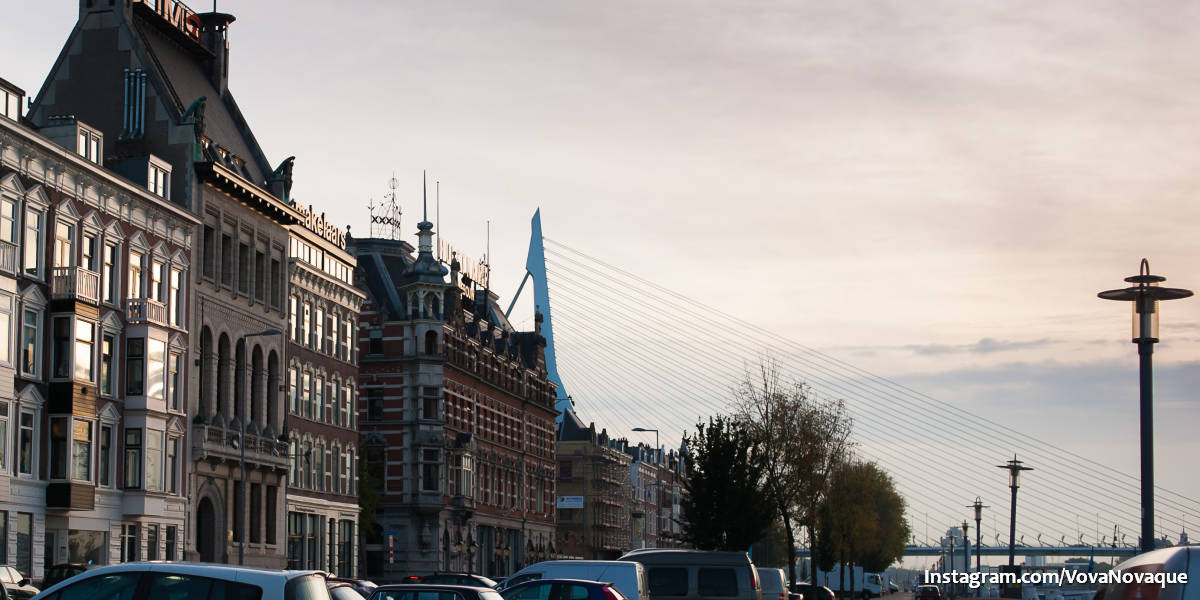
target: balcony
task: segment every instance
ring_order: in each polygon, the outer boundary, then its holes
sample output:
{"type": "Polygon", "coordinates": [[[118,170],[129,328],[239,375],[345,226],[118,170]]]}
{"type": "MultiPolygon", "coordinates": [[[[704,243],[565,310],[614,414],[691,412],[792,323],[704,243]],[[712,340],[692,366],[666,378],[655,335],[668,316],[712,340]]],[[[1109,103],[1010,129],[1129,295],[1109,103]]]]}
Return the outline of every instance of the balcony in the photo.
{"type": "Polygon", "coordinates": [[[146,298],[132,298],[127,300],[126,307],[126,322],[131,325],[138,324],[149,324],[163,326],[167,326],[166,308],[165,304],[146,298]]]}
{"type": "Polygon", "coordinates": [[[0,272],[16,275],[18,271],[18,253],[16,245],[8,242],[0,241],[0,272]]]}
{"type": "MultiPolygon", "coordinates": [[[[213,426],[201,423],[194,423],[192,427],[193,455],[194,459],[232,460],[239,461],[242,453],[237,441],[241,436],[239,430],[213,426]]],[[[288,452],[288,444],[273,438],[268,438],[248,433],[245,437],[245,459],[248,464],[266,467],[286,468],[288,452]]]]}
{"type": "Polygon", "coordinates": [[[53,267],[51,278],[51,300],[76,300],[95,304],[99,301],[100,279],[99,274],[82,268],[74,267],[53,267]]]}

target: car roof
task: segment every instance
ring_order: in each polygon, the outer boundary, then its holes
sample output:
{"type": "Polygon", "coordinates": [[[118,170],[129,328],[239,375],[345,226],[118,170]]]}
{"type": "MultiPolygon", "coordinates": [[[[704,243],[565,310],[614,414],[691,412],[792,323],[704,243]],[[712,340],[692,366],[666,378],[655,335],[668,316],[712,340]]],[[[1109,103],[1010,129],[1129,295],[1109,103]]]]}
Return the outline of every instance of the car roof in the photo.
{"type": "Polygon", "coordinates": [[[726,564],[751,565],[752,563],[747,553],[732,551],[712,551],[673,549],[658,549],[653,551],[645,550],[622,555],[621,560],[628,562],[653,563],[663,563],[681,561],[689,563],[712,564],[726,564]]]}
{"type": "Polygon", "coordinates": [[[592,585],[613,585],[612,582],[605,582],[592,580],[561,578],[553,578],[551,579],[537,579],[523,582],[514,586],[510,589],[543,583],[566,583],[592,585]]]}
{"type": "MultiPolygon", "coordinates": [[[[88,577],[101,576],[112,573],[132,572],[141,571],[174,573],[201,576],[262,585],[268,584],[272,581],[287,580],[297,577],[316,574],[324,576],[324,572],[311,570],[297,571],[286,571],[264,568],[211,563],[156,561],[134,562],[103,566],[87,570],[88,577]]],[[[72,583],[77,580],[72,579],[57,583],[42,593],[60,588],[63,584],[72,583]]]]}
{"type": "Polygon", "coordinates": [[[413,584],[389,584],[378,586],[376,590],[410,590],[415,589],[460,591],[464,590],[477,591],[495,591],[490,588],[478,586],[474,586],[447,584],[433,584],[415,583],[413,584]]]}

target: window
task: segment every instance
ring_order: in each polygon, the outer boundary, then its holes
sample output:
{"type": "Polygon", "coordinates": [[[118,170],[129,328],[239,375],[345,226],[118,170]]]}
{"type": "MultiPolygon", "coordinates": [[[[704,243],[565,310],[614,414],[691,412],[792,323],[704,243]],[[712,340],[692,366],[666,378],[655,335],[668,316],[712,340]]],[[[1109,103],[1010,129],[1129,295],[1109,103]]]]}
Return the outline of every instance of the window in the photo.
{"type": "Polygon", "coordinates": [[[331,492],[341,492],[338,480],[338,472],[341,462],[341,454],[340,449],[336,447],[332,449],[330,462],[328,468],[331,474],[331,492]]]}
{"type": "Polygon", "coordinates": [[[324,388],[324,380],[322,376],[316,376],[314,379],[313,392],[314,390],[314,403],[316,411],[316,420],[320,421],[325,419],[324,388]]]}
{"type": "Polygon", "coordinates": [[[178,481],[179,475],[180,443],[180,438],[176,437],[169,437],[167,445],[166,474],[166,491],[172,494],[177,494],[179,489],[178,481]]]}
{"type": "Polygon", "coordinates": [[[250,290],[250,247],[246,244],[239,244],[238,270],[238,291],[244,294],[248,294],[250,290]]]}
{"type": "Polygon", "coordinates": [[[104,395],[112,395],[114,392],[114,377],[113,373],[115,342],[115,335],[111,333],[105,333],[102,337],[100,363],[100,393],[104,395]]]}
{"type": "Polygon", "coordinates": [[[170,277],[170,321],[172,325],[182,328],[184,325],[183,318],[184,312],[182,288],[182,270],[173,268],[172,267],[170,277]]]}
{"type": "Polygon", "coordinates": [[[53,366],[52,373],[54,378],[66,379],[71,376],[70,360],[71,318],[63,316],[53,317],[53,366]]]}
{"type": "Polygon", "coordinates": [[[145,473],[145,489],[149,491],[162,491],[163,460],[163,433],[147,430],[145,437],[145,454],[146,458],[145,473]]]}
{"type": "MultiPolygon", "coordinates": [[[[7,474],[7,456],[9,425],[9,403],[5,402],[0,402],[0,474],[7,474]]],[[[7,539],[5,536],[0,539],[7,539]]]]}
{"type": "Polygon", "coordinates": [[[134,489],[141,487],[142,441],[142,430],[137,428],[130,428],[125,430],[125,453],[124,472],[125,476],[124,487],[134,489]]]}
{"type": "Polygon", "coordinates": [[[298,302],[296,296],[289,296],[289,315],[288,328],[290,339],[293,341],[298,341],[297,318],[297,306],[298,302]]]}
{"type": "Polygon", "coordinates": [[[165,266],[163,262],[159,261],[153,261],[151,265],[151,278],[148,296],[151,299],[158,302],[164,302],[166,295],[164,291],[164,278],[165,266]]]}
{"type": "Polygon", "coordinates": [[[303,304],[302,323],[302,336],[300,343],[306,346],[311,346],[312,342],[310,335],[311,335],[311,305],[307,302],[303,304]]]}
{"type": "Polygon", "coordinates": [[[101,138],[99,134],[85,129],[80,128],[78,131],[78,137],[77,152],[86,159],[97,164],[103,164],[101,153],[101,138]]]}
{"type": "Polygon", "coordinates": [[[6,90],[0,89],[0,114],[12,120],[19,120],[21,116],[20,110],[21,96],[10,92],[6,90]]]}
{"type": "Polygon", "coordinates": [[[95,324],[78,319],[75,324],[75,363],[74,376],[76,380],[95,381],[94,372],[94,363],[93,359],[95,324]]]}
{"type": "Polygon", "coordinates": [[[355,467],[354,454],[352,450],[348,450],[345,456],[345,464],[344,469],[347,483],[347,487],[344,491],[350,495],[356,495],[356,478],[354,472],[355,467]]]}
{"type": "Polygon", "coordinates": [[[667,567],[649,567],[647,571],[649,593],[654,596],[686,596],[688,592],[688,572],[687,568],[667,567]]]}
{"type": "Polygon", "coordinates": [[[54,266],[59,267],[70,267],[74,266],[74,235],[75,227],[73,224],[64,222],[56,219],[54,253],[54,266]]]}
{"type": "Polygon", "coordinates": [[[0,240],[12,244],[17,244],[17,219],[18,205],[16,201],[4,197],[0,202],[0,240]]]}
{"type": "Polygon", "coordinates": [[[232,238],[228,235],[222,233],[221,240],[221,279],[222,285],[228,287],[232,286],[233,257],[232,238]]]}
{"type": "Polygon", "coordinates": [[[703,597],[734,597],[738,596],[737,580],[735,570],[730,568],[699,568],[698,573],[698,594],[703,597]]]}
{"type": "Polygon", "coordinates": [[[32,574],[33,530],[33,517],[32,513],[27,513],[19,512],[16,524],[16,558],[15,565],[18,571],[24,574],[32,574]]]}
{"type": "Polygon", "coordinates": [[[73,419],[72,471],[71,478],[92,481],[92,458],[93,424],[89,421],[73,419]]]}
{"type": "Polygon", "coordinates": [[[83,241],[81,247],[82,260],[80,264],[83,268],[93,272],[97,272],[98,246],[98,241],[95,234],[89,233],[83,236],[83,241]]]}
{"type": "Polygon", "coordinates": [[[70,419],[66,417],[51,417],[50,422],[50,467],[49,478],[54,479],[67,479],[67,429],[70,419]]]}
{"type": "Polygon", "coordinates": [[[119,280],[117,268],[118,263],[119,249],[117,245],[109,244],[105,244],[103,258],[102,274],[103,278],[104,294],[104,302],[111,304],[115,304],[119,287],[119,280]]]}
{"type": "MultiPolygon", "coordinates": [[[[310,468],[303,473],[304,482],[303,487],[306,489],[314,489],[314,470],[310,468]]],[[[313,448],[311,442],[305,442],[303,447],[305,456],[312,456],[313,452],[313,448]]]]}
{"type": "Polygon", "coordinates": [[[383,390],[377,388],[368,390],[368,418],[374,420],[383,419],[383,390]]]}
{"type": "Polygon", "coordinates": [[[215,229],[209,225],[205,225],[203,231],[203,246],[202,269],[203,276],[210,279],[214,277],[215,252],[216,238],[215,229]]]}
{"type": "Polygon", "coordinates": [[[261,490],[261,484],[257,483],[251,483],[249,499],[250,507],[250,523],[249,541],[252,543],[261,543],[261,525],[262,521],[261,490]]]}
{"type": "Polygon", "coordinates": [[[438,466],[439,454],[437,449],[424,449],[422,453],[422,474],[421,487],[422,491],[437,491],[440,489],[439,484],[439,464],[438,466]]]}
{"type": "Polygon", "coordinates": [[[112,485],[112,434],[113,429],[111,425],[102,425],[100,429],[99,452],[99,485],[109,487],[112,485]]]}
{"type": "Polygon", "coordinates": [[[354,403],[354,389],[352,383],[346,382],[343,388],[343,404],[347,413],[344,426],[350,428],[354,428],[357,416],[357,412],[354,403]]]}
{"type": "Polygon", "coordinates": [[[127,293],[129,298],[144,298],[142,290],[142,279],[144,255],[140,252],[130,249],[128,261],[128,291],[127,293]]]}
{"type": "Polygon", "coordinates": [[[147,186],[148,190],[158,196],[165,198],[169,198],[168,185],[169,171],[166,170],[154,164],[150,164],[149,168],[147,186]]]}
{"type": "Polygon", "coordinates": [[[36,377],[38,373],[40,342],[40,329],[41,311],[27,307],[22,314],[21,355],[21,373],[36,377]]]}
{"type": "Polygon", "coordinates": [[[302,403],[304,408],[304,416],[305,416],[311,419],[313,416],[313,407],[311,391],[310,373],[306,371],[302,373],[301,384],[302,403]]]}
{"type": "Polygon", "coordinates": [[[168,364],[167,389],[168,406],[171,410],[182,411],[182,389],[181,380],[182,360],[180,352],[170,353],[170,358],[168,364]]]}
{"type": "Polygon", "coordinates": [[[261,301],[266,301],[266,258],[264,253],[260,252],[255,252],[255,297],[261,301]]]}
{"type": "Polygon", "coordinates": [[[151,399],[164,400],[166,353],[166,343],[162,340],[147,338],[146,343],[148,353],[147,357],[146,396],[151,399]]]}
{"type": "Polygon", "coordinates": [[[145,338],[128,338],[127,343],[126,366],[126,396],[140,396],[145,394],[145,338]]]}
{"type": "Polygon", "coordinates": [[[314,349],[320,352],[324,352],[324,309],[320,307],[316,307],[315,330],[315,335],[312,341],[314,349]]]}
{"type": "Polygon", "coordinates": [[[13,303],[13,297],[7,294],[0,294],[0,363],[11,365],[12,363],[11,351],[12,347],[12,329],[13,321],[12,317],[13,303]]]}
{"type": "Polygon", "coordinates": [[[289,367],[288,376],[289,411],[294,414],[299,414],[300,409],[299,404],[299,394],[298,381],[299,373],[295,367],[289,367]]]}
{"type": "Polygon", "coordinates": [[[9,529],[8,511],[0,511],[0,539],[6,540],[4,544],[0,544],[0,562],[7,564],[8,560],[8,551],[7,544],[9,529]]]}
{"type": "Polygon", "coordinates": [[[40,271],[42,214],[36,210],[27,208],[25,213],[24,258],[24,267],[26,274],[35,277],[40,276],[40,271]]]}
{"type": "Polygon", "coordinates": [[[266,488],[266,512],[267,516],[266,521],[266,544],[271,545],[276,545],[276,516],[277,512],[276,508],[278,491],[276,486],[268,485],[266,488]]]}
{"type": "MultiPolygon", "coordinates": [[[[121,572],[108,575],[90,578],[63,588],[58,600],[90,600],[94,599],[115,600],[129,600],[133,598],[141,576],[141,572],[121,572]]],[[[123,535],[121,557],[122,563],[130,560],[125,552],[126,544],[123,535]]],[[[133,526],[122,525],[122,533],[125,527],[137,527],[133,526]]]]}
{"type": "Polygon", "coordinates": [[[280,306],[281,274],[281,262],[277,259],[271,259],[271,283],[270,300],[271,306],[276,307],[280,306]]]}
{"type": "Polygon", "coordinates": [[[341,358],[341,350],[340,338],[338,334],[338,329],[340,321],[335,315],[331,315],[329,326],[329,336],[330,340],[329,345],[329,353],[336,358],[341,358]]]}
{"type": "Polygon", "coordinates": [[[376,329],[372,329],[369,333],[369,354],[383,354],[383,346],[382,341],[383,334],[382,330],[376,329]]]}
{"type": "Polygon", "coordinates": [[[177,528],[175,525],[167,525],[165,529],[165,560],[170,561],[176,560],[177,528]]]}
{"type": "Polygon", "coordinates": [[[18,474],[33,476],[34,470],[34,426],[35,420],[33,411],[21,410],[19,418],[18,461],[18,474]]]}
{"type": "Polygon", "coordinates": [[[121,545],[121,558],[122,562],[134,562],[139,560],[139,547],[138,526],[135,524],[122,524],[121,545]]]}
{"type": "MultiPolygon", "coordinates": [[[[147,560],[151,561],[158,560],[159,525],[155,524],[149,524],[146,526],[147,534],[147,560]]],[[[172,576],[166,576],[169,580],[172,576]]],[[[172,597],[170,596],[162,596],[165,597],[172,597]]]]}

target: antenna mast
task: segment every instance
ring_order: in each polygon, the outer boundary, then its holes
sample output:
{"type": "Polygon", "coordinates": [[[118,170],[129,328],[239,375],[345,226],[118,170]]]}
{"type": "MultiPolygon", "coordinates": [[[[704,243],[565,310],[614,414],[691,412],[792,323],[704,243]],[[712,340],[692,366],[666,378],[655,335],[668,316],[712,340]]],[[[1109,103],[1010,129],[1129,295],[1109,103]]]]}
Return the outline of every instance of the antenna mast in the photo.
{"type": "Polygon", "coordinates": [[[370,216],[370,237],[385,237],[392,240],[400,240],[402,210],[396,199],[396,190],[399,186],[399,182],[394,174],[388,181],[389,190],[380,202],[370,199],[368,205],[370,216]]]}

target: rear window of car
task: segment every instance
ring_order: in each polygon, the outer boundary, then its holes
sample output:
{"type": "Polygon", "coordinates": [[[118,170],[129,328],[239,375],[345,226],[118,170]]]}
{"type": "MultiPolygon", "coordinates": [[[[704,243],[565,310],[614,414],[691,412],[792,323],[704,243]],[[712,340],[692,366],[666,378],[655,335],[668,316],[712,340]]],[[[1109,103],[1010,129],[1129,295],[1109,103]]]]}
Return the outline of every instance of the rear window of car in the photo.
{"type": "Polygon", "coordinates": [[[688,574],[686,568],[664,567],[651,567],[646,570],[649,583],[649,591],[651,596],[686,596],[688,592],[688,574]]]}
{"type": "Polygon", "coordinates": [[[702,597],[734,597],[738,595],[736,571],[731,568],[700,568],[698,574],[698,594],[702,597]]]}
{"type": "Polygon", "coordinates": [[[463,600],[461,595],[453,591],[437,590],[376,590],[370,600],[463,600]]]}

